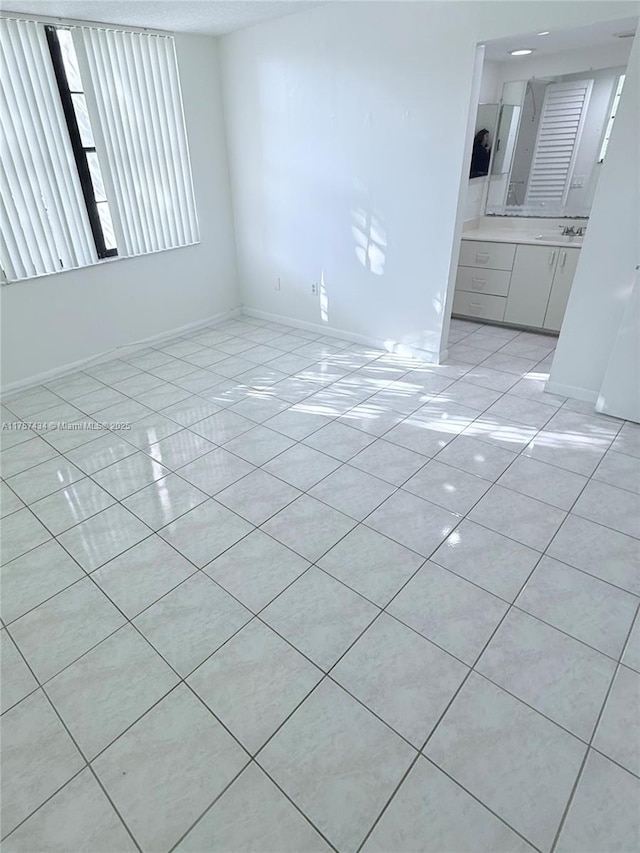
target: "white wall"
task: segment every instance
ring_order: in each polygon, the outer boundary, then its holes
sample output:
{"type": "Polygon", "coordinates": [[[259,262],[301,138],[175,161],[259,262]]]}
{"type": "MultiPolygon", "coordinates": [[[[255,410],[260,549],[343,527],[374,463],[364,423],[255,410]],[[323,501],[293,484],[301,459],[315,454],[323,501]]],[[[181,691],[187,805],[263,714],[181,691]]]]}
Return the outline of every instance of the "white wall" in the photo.
{"type": "Polygon", "coordinates": [[[640,275],[636,275],[636,279],[626,307],[620,328],[616,337],[595,408],[600,412],[640,423],[640,275]]]}
{"type": "Polygon", "coordinates": [[[229,310],[239,303],[221,91],[217,40],[209,37],[177,34],[176,43],[201,236],[201,244],[135,258],[109,261],[90,267],[7,285],[2,288],[2,386],[35,376],[135,341],[229,310]]]}
{"type": "Polygon", "coordinates": [[[232,34],[222,40],[223,74],[240,276],[244,304],[257,310],[389,342],[416,343],[432,353],[438,353],[451,297],[465,198],[459,191],[468,174],[466,127],[472,93],[475,44],[485,40],[547,28],[569,27],[633,15],[634,4],[612,2],[576,3],[444,3],[333,3],[232,34]],[[321,299],[311,295],[311,283],[323,279],[329,309],[323,313],[321,299]],[[283,290],[273,289],[279,275],[283,290]]]}
{"type": "Polygon", "coordinates": [[[480,86],[479,99],[479,103],[499,103],[501,92],[501,83],[499,83],[501,64],[495,61],[485,60],[483,65],[480,86]]]}
{"type": "MultiPolygon", "coordinates": [[[[640,46],[636,37],[627,72],[627,76],[595,198],[548,384],[548,390],[596,402],[631,292],[640,258],[640,167],[638,161],[638,129],[640,122],[640,46]]],[[[632,394],[633,365],[629,365],[627,379],[632,394]]]]}

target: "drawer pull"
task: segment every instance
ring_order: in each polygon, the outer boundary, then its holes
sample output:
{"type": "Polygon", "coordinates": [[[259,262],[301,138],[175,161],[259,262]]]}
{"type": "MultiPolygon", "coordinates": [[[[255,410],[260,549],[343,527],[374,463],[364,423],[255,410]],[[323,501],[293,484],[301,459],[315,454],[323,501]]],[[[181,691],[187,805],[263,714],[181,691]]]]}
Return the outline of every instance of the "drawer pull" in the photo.
{"type": "Polygon", "coordinates": [[[479,303],[469,302],[469,313],[476,315],[480,315],[482,311],[483,304],[479,303]]]}
{"type": "Polygon", "coordinates": [[[486,279],[478,278],[472,278],[472,290],[483,290],[486,285],[486,279]]]}
{"type": "Polygon", "coordinates": [[[490,257],[489,253],[483,252],[477,252],[475,256],[476,261],[480,263],[486,263],[488,262],[490,257]]]}
{"type": "Polygon", "coordinates": [[[553,266],[554,263],[556,258],[556,250],[554,250],[550,253],[549,260],[549,266],[553,266]]]}

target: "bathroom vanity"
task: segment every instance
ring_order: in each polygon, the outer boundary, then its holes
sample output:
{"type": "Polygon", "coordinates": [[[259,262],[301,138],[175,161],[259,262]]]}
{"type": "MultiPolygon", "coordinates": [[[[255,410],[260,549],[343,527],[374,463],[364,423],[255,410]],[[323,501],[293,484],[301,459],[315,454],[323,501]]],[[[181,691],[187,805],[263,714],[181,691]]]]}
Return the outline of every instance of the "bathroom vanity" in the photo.
{"type": "Polygon", "coordinates": [[[481,217],[463,232],[454,294],[453,315],[460,317],[558,332],[561,326],[582,244],[582,234],[563,235],[563,231],[584,232],[586,220],[574,220],[569,227],[566,220],[530,219],[499,217],[481,217]]]}

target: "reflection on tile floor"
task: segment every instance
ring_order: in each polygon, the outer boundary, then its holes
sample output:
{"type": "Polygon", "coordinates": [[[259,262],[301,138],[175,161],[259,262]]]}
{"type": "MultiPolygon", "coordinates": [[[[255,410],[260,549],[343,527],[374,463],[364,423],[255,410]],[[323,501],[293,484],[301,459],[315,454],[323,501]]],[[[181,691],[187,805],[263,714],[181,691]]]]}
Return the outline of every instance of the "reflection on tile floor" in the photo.
{"type": "Polygon", "coordinates": [[[5,398],[2,451],[2,824],[5,851],[261,851],[368,851],[623,853],[638,849],[640,603],[640,426],[595,414],[589,406],[544,392],[555,338],[452,320],[449,360],[440,367],[255,318],[243,317],[183,335],[5,398]],[[59,420],[80,425],[70,431],[46,426],[59,420]]]}

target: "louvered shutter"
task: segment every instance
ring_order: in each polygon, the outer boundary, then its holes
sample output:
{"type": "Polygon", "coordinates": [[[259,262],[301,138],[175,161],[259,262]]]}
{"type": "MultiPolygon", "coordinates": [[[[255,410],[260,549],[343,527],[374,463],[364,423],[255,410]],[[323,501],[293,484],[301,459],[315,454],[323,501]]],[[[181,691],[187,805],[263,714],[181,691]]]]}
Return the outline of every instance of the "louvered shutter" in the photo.
{"type": "Polygon", "coordinates": [[[525,204],[533,206],[563,205],[566,201],[577,151],[594,80],[579,80],[564,83],[550,84],[546,89],[527,190],[525,204]]]}

